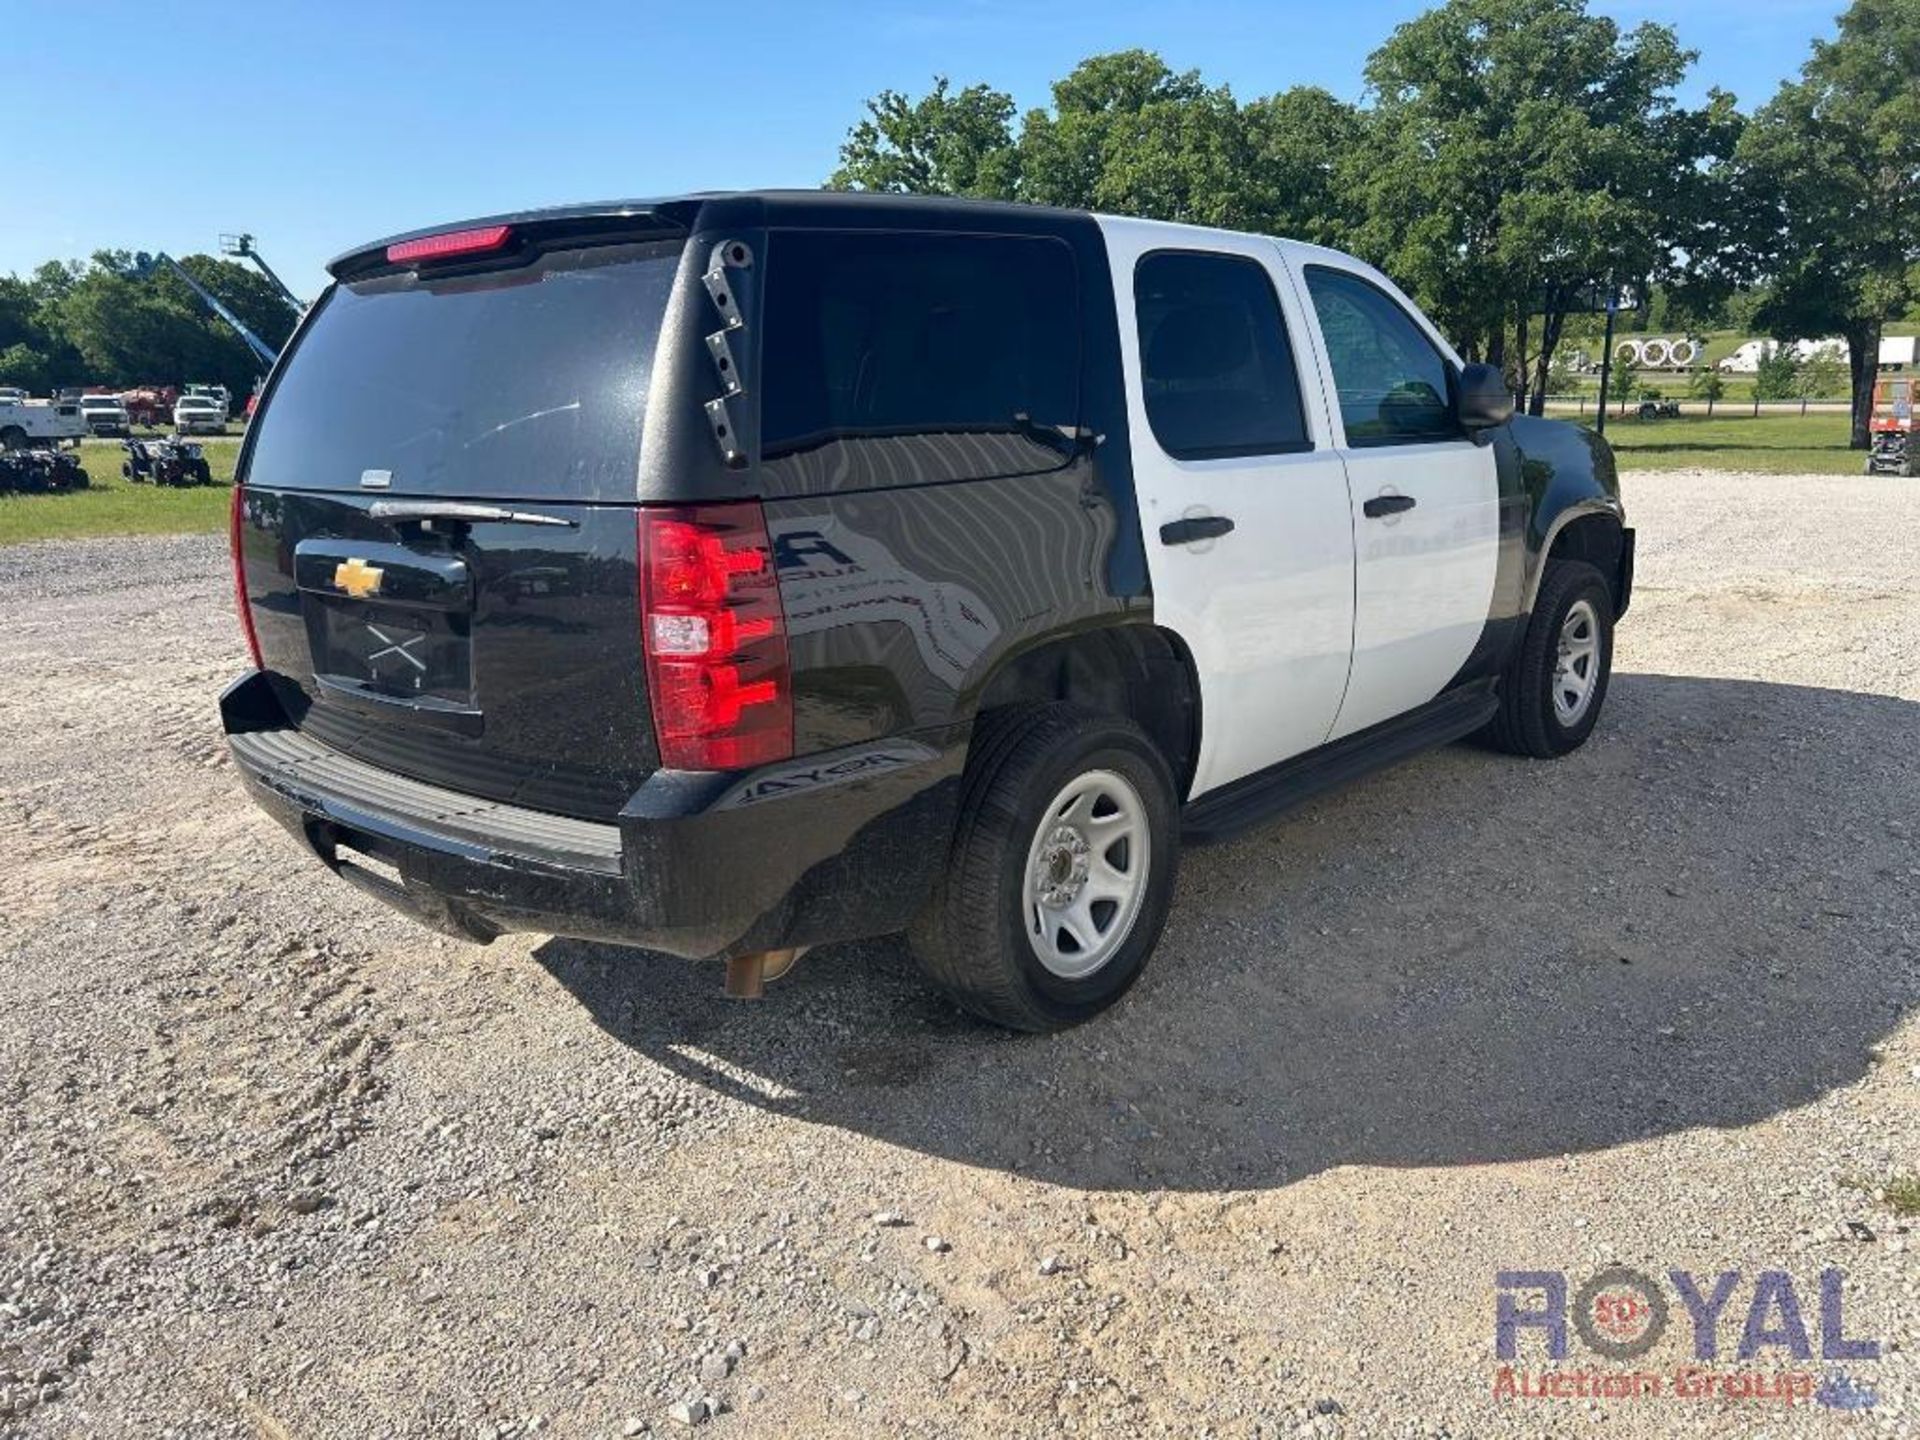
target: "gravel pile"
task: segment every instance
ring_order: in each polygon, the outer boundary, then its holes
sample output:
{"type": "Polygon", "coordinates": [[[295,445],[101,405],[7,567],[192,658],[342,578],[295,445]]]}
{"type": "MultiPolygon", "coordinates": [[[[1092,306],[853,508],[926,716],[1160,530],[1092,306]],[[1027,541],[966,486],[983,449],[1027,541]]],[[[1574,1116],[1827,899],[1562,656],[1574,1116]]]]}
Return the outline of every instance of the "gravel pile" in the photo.
{"type": "MultiPolygon", "coordinates": [[[[1724,1399],[1494,1400],[1493,1312],[1498,1270],[1742,1272],[1719,1334],[1728,1370],[1759,1270],[1792,1274],[1818,1346],[1818,1271],[1844,1269],[1846,1333],[1880,1339],[1883,1357],[1845,1368],[1878,1399],[1853,1428],[1896,1435],[1919,1429],[1916,1238],[1885,1190],[1920,1158],[1920,486],[1859,478],[1631,475],[1641,580],[1600,732],[1576,758],[1543,767],[1456,746],[1360,784],[1232,844],[1191,852],[1163,947],[1134,996],[1110,1018],[1051,1040],[981,1030],[922,989],[893,941],[821,950],[754,1006],[725,1002],[716,967],[530,935],[475,948],[425,933],[329,878],[241,796],[216,728],[214,696],[242,661],[218,536],[0,548],[0,1436],[75,1436],[1196,1435],[1796,1434],[1832,1425],[1827,1409],[1724,1399]]],[[[1669,1371],[1691,1358],[1680,1322],[1644,1364],[1669,1371]]],[[[1746,1369],[1807,1368],[1767,1350],[1746,1369]]]]}

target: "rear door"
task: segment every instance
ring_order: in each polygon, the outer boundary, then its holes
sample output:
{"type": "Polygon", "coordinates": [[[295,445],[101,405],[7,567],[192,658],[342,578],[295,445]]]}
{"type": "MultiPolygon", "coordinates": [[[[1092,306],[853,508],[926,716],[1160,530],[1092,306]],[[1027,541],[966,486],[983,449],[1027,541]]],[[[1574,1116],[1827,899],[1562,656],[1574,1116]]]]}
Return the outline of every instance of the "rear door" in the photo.
{"type": "Polygon", "coordinates": [[[242,459],[244,576],[266,669],[294,725],[378,767],[489,799],[583,817],[610,817],[655,766],[637,621],[636,487],[651,368],[683,246],[671,239],[539,247],[500,266],[468,265],[449,275],[390,270],[336,285],[316,307],[266,394],[242,459]]]}
{"type": "Polygon", "coordinates": [[[1367,272],[1317,260],[1302,267],[1320,341],[1337,393],[1335,420],[1350,487],[1356,564],[1352,672],[1331,738],[1341,738],[1415,709],[1440,695],[1472,654],[1489,618],[1496,572],[1498,529],[1498,485],[1494,448],[1473,443],[1458,424],[1453,397],[1455,363],[1399,297],[1367,272]]]}
{"type": "Polygon", "coordinates": [[[1134,446],[1135,478],[1157,622],[1178,634],[1192,653],[1202,693],[1202,741],[1190,798],[1320,745],[1333,725],[1347,679],[1353,620],[1353,535],[1346,475],[1327,432],[1321,389],[1300,340],[1305,323],[1273,244],[1257,238],[1208,233],[1196,247],[1169,246],[1167,228],[1102,219],[1112,258],[1134,446]]]}

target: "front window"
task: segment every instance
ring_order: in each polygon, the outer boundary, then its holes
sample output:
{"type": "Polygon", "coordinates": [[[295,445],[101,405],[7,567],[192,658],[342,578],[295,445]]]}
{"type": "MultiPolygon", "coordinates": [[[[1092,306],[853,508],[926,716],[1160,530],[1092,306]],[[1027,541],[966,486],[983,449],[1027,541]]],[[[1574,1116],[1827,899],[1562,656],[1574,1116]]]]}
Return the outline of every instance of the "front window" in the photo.
{"type": "Polygon", "coordinates": [[[1308,266],[1306,278],[1334,376],[1348,445],[1357,448],[1451,440],[1463,437],[1452,401],[1453,379],[1449,363],[1402,307],[1387,293],[1355,274],[1322,266],[1308,266]]]}

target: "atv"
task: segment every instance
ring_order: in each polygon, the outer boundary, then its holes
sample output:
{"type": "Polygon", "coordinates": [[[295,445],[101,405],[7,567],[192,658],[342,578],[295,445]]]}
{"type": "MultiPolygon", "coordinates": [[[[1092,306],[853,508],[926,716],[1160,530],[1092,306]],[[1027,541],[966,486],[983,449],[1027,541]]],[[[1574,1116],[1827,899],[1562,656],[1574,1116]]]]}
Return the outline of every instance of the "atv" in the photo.
{"type": "Polygon", "coordinates": [[[122,443],[128,454],[122,465],[122,477],[131,482],[178,486],[212,484],[211,470],[200,444],[174,437],[154,440],[128,439],[122,443]]]}
{"type": "Polygon", "coordinates": [[[35,448],[0,452],[0,491],[17,491],[23,493],[49,493],[86,488],[91,482],[77,455],[68,450],[53,448],[35,448]]]}
{"type": "Polygon", "coordinates": [[[1638,419],[1645,421],[1664,419],[1679,418],[1681,414],[1680,403],[1673,400],[1644,400],[1638,408],[1638,419]]]}

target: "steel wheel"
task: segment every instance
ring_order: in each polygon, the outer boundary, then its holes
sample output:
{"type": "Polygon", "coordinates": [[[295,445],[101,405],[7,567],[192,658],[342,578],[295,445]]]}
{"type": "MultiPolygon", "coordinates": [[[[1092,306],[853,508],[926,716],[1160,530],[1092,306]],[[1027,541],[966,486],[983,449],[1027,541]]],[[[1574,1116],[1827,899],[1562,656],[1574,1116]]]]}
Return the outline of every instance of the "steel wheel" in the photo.
{"type": "Polygon", "coordinates": [[[1556,719],[1565,728],[1579,723],[1593,700],[1599,671],[1600,627],[1597,614],[1590,600],[1580,599],[1571,606],[1561,626],[1552,685],[1552,697],[1556,719]]]}
{"type": "Polygon", "coordinates": [[[1094,769],[1075,778],[1059,791],[1046,809],[1029,848],[1023,883],[1023,913],[1028,941],[1042,966],[1053,975],[1070,980],[1082,979],[1103,968],[1123,945],[1140,911],[1147,890],[1151,857],[1151,838],[1145,803],[1131,782],[1113,771],[1094,769]]]}

